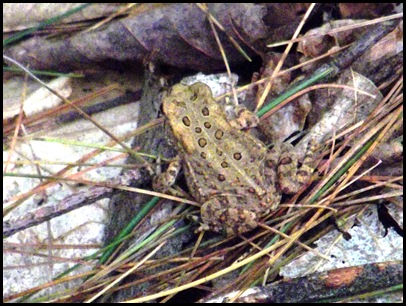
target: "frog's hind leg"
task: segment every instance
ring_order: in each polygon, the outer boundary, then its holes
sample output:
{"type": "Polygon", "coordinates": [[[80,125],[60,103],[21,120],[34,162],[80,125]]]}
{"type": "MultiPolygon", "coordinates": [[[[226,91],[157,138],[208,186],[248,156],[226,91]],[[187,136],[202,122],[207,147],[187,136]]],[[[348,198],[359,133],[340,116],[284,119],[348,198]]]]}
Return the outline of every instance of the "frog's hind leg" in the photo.
{"type": "Polygon", "coordinates": [[[234,110],[236,118],[233,119],[229,121],[230,125],[234,128],[241,130],[245,130],[250,129],[256,127],[259,123],[259,117],[249,110],[244,106],[239,105],[234,110]]]}
{"type": "Polygon", "coordinates": [[[278,164],[277,168],[279,188],[284,194],[293,194],[297,192],[302,186],[308,182],[315,168],[316,156],[315,154],[318,148],[314,141],[310,141],[303,160],[302,165],[298,168],[298,161],[294,147],[290,144],[285,143],[281,145],[281,153],[278,164]]]}
{"type": "Polygon", "coordinates": [[[228,235],[239,234],[252,230],[258,226],[258,216],[257,212],[245,208],[243,203],[246,203],[246,198],[228,195],[229,196],[220,196],[210,199],[204,203],[201,208],[201,216],[203,222],[199,230],[206,230],[208,229],[217,232],[222,232],[228,235]]]}

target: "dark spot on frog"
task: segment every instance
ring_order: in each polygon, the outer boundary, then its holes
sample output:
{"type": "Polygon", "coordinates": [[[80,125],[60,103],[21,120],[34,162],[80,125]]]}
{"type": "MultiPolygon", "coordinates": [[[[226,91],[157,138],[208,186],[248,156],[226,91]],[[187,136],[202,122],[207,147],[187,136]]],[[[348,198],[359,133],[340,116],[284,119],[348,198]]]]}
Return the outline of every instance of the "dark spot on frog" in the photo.
{"type": "Polygon", "coordinates": [[[224,133],[222,130],[217,130],[214,135],[216,136],[214,137],[218,140],[219,140],[223,137],[224,133]]]}
{"type": "Polygon", "coordinates": [[[183,124],[188,127],[189,127],[191,123],[190,119],[186,116],[185,115],[182,119],[183,124]]]}
{"type": "Polygon", "coordinates": [[[205,106],[202,110],[203,117],[204,116],[209,116],[209,109],[206,107],[205,106]]]}
{"type": "Polygon", "coordinates": [[[240,160],[242,157],[243,156],[239,153],[234,153],[233,156],[235,160],[240,160]]]}
{"type": "Polygon", "coordinates": [[[290,164],[292,163],[292,159],[289,157],[285,157],[281,159],[280,158],[279,164],[283,165],[290,164]]]}
{"type": "Polygon", "coordinates": [[[204,148],[207,144],[207,140],[204,138],[199,138],[198,141],[199,146],[202,148],[204,148]]]}
{"type": "Polygon", "coordinates": [[[218,175],[218,180],[222,182],[225,181],[225,176],[221,174],[218,175]]]}

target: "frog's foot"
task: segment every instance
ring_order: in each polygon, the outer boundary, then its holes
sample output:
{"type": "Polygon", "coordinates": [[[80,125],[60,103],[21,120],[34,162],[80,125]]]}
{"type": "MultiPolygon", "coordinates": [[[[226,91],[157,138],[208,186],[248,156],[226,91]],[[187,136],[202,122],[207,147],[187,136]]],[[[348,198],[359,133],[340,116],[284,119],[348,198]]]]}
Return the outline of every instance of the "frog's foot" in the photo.
{"type": "Polygon", "coordinates": [[[195,230],[196,235],[197,234],[201,233],[199,232],[203,232],[210,231],[211,230],[208,224],[203,223],[199,222],[200,226],[195,230]]]}
{"type": "Polygon", "coordinates": [[[196,233],[198,233],[204,231],[208,231],[209,229],[207,225],[203,223],[202,219],[201,218],[199,213],[198,215],[195,211],[195,213],[189,213],[186,215],[186,219],[190,220],[192,223],[199,224],[199,228],[194,231],[196,233]]]}
{"type": "Polygon", "coordinates": [[[314,141],[310,141],[308,146],[301,167],[298,167],[298,160],[293,145],[285,143],[281,145],[281,153],[278,164],[277,169],[279,188],[283,193],[288,194],[293,194],[297,192],[300,188],[308,182],[315,168],[315,162],[317,158],[315,154],[319,148],[314,141]]]}

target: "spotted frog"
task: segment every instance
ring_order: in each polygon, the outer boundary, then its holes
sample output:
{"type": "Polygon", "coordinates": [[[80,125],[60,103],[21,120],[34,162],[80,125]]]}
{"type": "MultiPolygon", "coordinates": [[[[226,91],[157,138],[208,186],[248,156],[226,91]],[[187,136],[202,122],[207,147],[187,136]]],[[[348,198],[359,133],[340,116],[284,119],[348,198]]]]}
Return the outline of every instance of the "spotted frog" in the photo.
{"type": "Polygon", "coordinates": [[[217,232],[224,232],[229,235],[247,232],[257,227],[260,218],[277,208],[280,202],[282,193],[294,193],[306,181],[313,169],[309,165],[312,160],[311,153],[307,154],[300,169],[297,169],[297,161],[290,145],[275,146],[273,150],[268,150],[260,140],[246,132],[237,128],[238,124],[228,119],[223,109],[213,98],[210,88],[203,83],[198,82],[190,86],[179,84],[172,87],[163,97],[163,110],[172,134],[172,139],[176,143],[179,155],[169,167],[167,172],[157,176],[154,182],[154,189],[166,192],[175,181],[177,175],[182,165],[185,172],[186,181],[191,194],[197,202],[201,204],[201,213],[202,225],[199,230],[211,230],[217,232]]]}

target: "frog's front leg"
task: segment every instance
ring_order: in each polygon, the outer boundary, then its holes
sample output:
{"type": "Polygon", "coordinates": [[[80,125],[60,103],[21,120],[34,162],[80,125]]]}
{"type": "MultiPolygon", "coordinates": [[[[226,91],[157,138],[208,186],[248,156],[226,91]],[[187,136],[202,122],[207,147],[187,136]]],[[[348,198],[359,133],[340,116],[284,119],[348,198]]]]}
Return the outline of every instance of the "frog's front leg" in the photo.
{"type": "Polygon", "coordinates": [[[157,169],[157,176],[154,177],[153,182],[153,189],[160,192],[177,196],[183,196],[184,198],[184,193],[174,188],[173,187],[181,168],[181,162],[178,156],[172,161],[171,161],[166,171],[161,173],[160,166],[157,169]]]}

